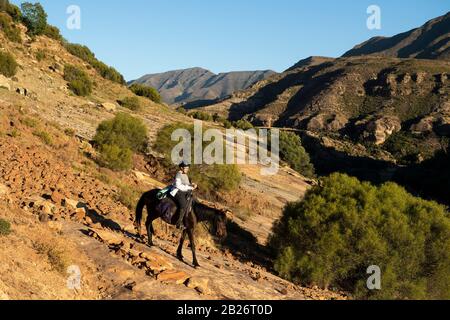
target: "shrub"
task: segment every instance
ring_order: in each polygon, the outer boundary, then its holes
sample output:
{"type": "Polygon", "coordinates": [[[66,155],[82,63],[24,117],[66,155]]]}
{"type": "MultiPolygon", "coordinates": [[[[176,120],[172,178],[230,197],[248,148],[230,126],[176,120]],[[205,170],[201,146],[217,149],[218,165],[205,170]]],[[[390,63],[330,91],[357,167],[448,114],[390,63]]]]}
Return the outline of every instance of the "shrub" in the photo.
{"type": "Polygon", "coordinates": [[[6,236],[10,234],[11,232],[11,226],[9,222],[3,219],[0,219],[0,236],[6,236]]]}
{"type": "Polygon", "coordinates": [[[5,12],[15,21],[20,21],[22,17],[21,11],[20,10],[16,5],[10,4],[11,3],[7,0],[0,0],[0,12],[5,12]]]}
{"type": "Polygon", "coordinates": [[[52,146],[53,144],[53,140],[51,136],[48,132],[44,131],[42,131],[36,130],[38,131],[34,131],[33,134],[34,135],[38,137],[47,145],[52,146]]]}
{"type": "Polygon", "coordinates": [[[100,152],[100,163],[104,166],[112,170],[122,171],[123,170],[129,170],[132,165],[132,157],[133,153],[130,149],[126,148],[122,148],[116,145],[103,145],[99,148],[100,152]]]}
{"type": "Polygon", "coordinates": [[[307,177],[314,177],[314,167],[310,161],[309,155],[303,147],[300,137],[296,134],[291,132],[280,132],[280,158],[291,166],[291,168],[307,177]]]}
{"type": "Polygon", "coordinates": [[[12,55],[8,53],[2,52],[0,50],[0,74],[1,74],[7,77],[12,77],[16,74],[18,65],[16,61],[12,55]]]}
{"type": "Polygon", "coordinates": [[[139,99],[136,97],[127,97],[118,102],[123,107],[129,109],[133,111],[137,111],[141,109],[141,105],[139,99]]]}
{"type": "Polygon", "coordinates": [[[47,15],[44,9],[40,3],[34,4],[27,2],[21,4],[22,15],[22,19],[24,23],[28,29],[28,33],[32,36],[42,35],[45,31],[47,26],[47,15]]]}
{"type": "Polygon", "coordinates": [[[192,118],[203,121],[213,121],[213,117],[209,114],[204,112],[198,111],[188,114],[192,117],[192,118]]]}
{"type": "Polygon", "coordinates": [[[337,286],[352,293],[355,298],[380,299],[450,299],[450,279],[447,274],[450,269],[450,218],[444,207],[434,202],[427,201],[413,196],[394,183],[388,183],[378,187],[341,174],[334,174],[323,179],[321,185],[310,190],[303,201],[287,205],[281,219],[275,224],[270,244],[277,254],[275,269],[282,276],[297,283],[318,285],[322,287],[337,286]],[[368,290],[366,284],[368,276],[366,272],[370,265],[378,265],[382,271],[382,290],[368,290]]]}
{"type": "Polygon", "coordinates": [[[141,84],[140,84],[134,83],[136,84],[132,84],[129,88],[132,92],[139,96],[141,96],[147,98],[156,103],[161,103],[161,97],[157,90],[151,87],[141,84]]]}
{"type": "Polygon", "coordinates": [[[37,119],[28,117],[26,117],[20,120],[22,124],[26,125],[26,126],[31,128],[35,128],[37,127],[39,123],[37,119]]]}
{"type": "Polygon", "coordinates": [[[228,120],[224,119],[222,122],[223,125],[225,129],[231,129],[233,127],[232,123],[228,120]]]}
{"type": "Polygon", "coordinates": [[[65,134],[69,137],[74,137],[76,134],[75,130],[71,128],[66,128],[64,131],[65,134]]]}
{"type": "Polygon", "coordinates": [[[69,89],[73,91],[76,95],[81,96],[86,96],[92,93],[92,87],[93,85],[87,74],[83,71],[75,66],[71,65],[66,65],[64,69],[64,78],[68,83],[69,89]]]}
{"type": "MultiPolygon", "coordinates": [[[[193,181],[199,185],[200,192],[207,194],[213,194],[222,191],[232,191],[237,189],[241,182],[242,176],[237,165],[225,165],[215,164],[213,165],[196,165],[192,166],[190,174],[193,181]]],[[[180,123],[175,124],[167,125],[158,132],[156,141],[153,147],[156,151],[164,155],[166,161],[163,163],[168,169],[178,165],[171,162],[171,152],[178,143],[171,140],[171,136],[175,129],[185,129],[191,132],[191,136],[193,137],[194,126],[180,123]]]]}
{"type": "Polygon", "coordinates": [[[147,128],[141,120],[133,117],[125,113],[118,113],[114,119],[102,122],[97,129],[97,132],[94,141],[98,146],[107,145],[115,145],[121,148],[129,149],[135,152],[143,152],[146,150],[148,137],[147,136],[147,128]]]}
{"type": "Polygon", "coordinates": [[[94,53],[86,46],[78,44],[65,43],[65,47],[68,52],[84,61],[89,64],[104,78],[120,84],[125,84],[125,80],[123,76],[119,72],[113,68],[108,66],[100,61],[96,58],[94,53]]]}
{"type": "Polygon", "coordinates": [[[101,164],[114,170],[126,170],[130,168],[132,164],[132,158],[133,152],[144,152],[147,146],[147,128],[141,120],[124,113],[119,113],[114,119],[102,122],[97,129],[97,132],[94,141],[96,146],[100,152],[101,156],[101,164]]]}
{"type": "Polygon", "coordinates": [[[240,120],[238,121],[233,123],[233,126],[238,129],[244,130],[248,130],[254,128],[254,127],[249,121],[245,120],[240,120]]]}
{"type": "Polygon", "coordinates": [[[49,25],[47,24],[42,34],[50,38],[58,41],[62,41],[63,38],[60,32],[59,28],[58,28],[55,26],[49,25]]]}
{"type": "Polygon", "coordinates": [[[178,112],[184,115],[188,114],[187,113],[187,110],[183,107],[179,107],[175,110],[178,112]]]}
{"type": "Polygon", "coordinates": [[[58,246],[57,244],[49,242],[47,243],[42,243],[34,243],[34,249],[39,253],[37,254],[46,255],[50,264],[54,270],[64,275],[66,271],[70,264],[70,260],[65,252],[64,248],[58,246]]]}
{"type": "Polygon", "coordinates": [[[46,54],[44,50],[38,50],[36,53],[36,59],[39,61],[41,61],[45,59],[46,58],[46,54]]]}
{"type": "Polygon", "coordinates": [[[15,26],[10,16],[2,13],[0,13],[0,28],[8,39],[13,42],[21,43],[22,41],[20,30],[20,29],[15,26]]]}

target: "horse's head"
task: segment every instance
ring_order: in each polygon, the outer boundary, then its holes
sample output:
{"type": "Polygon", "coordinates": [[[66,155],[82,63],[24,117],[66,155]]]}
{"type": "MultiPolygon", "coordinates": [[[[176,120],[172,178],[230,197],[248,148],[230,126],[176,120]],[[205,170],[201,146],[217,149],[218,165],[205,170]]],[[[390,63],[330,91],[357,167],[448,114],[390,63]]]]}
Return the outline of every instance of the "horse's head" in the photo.
{"type": "Polygon", "coordinates": [[[224,240],[227,236],[227,221],[232,217],[232,213],[229,210],[225,211],[218,210],[215,221],[215,229],[216,235],[220,240],[224,240]]]}

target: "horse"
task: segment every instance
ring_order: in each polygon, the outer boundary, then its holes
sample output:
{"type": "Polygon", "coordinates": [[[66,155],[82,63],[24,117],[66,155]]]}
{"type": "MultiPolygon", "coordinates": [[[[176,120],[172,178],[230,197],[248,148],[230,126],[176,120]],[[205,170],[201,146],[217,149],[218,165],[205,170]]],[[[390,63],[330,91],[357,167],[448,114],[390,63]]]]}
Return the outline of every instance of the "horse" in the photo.
{"type": "MultiPolygon", "coordinates": [[[[193,199],[191,210],[185,216],[185,228],[182,233],[180,243],[177,252],[177,257],[180,261],[184,261],[183,252],[183,246],[187,235],[190,241],[193,258],[193,264],[195,268],[201,267],[196,257],[195,234],[195,228],[199,222],[212,222],[217,237],[222,240],[226,238],[227,234],[226,226],[227,218],[232,212],[214,209],[202,204],[195,199],[193,199]]],[[[141,230],[141,223],[145,206],[148,212],[146,224],[146,228],[148,235],[148,246],[153,247],[153,233],[154,235],[153,222],[162,217],[162,213],[158,209],[158,205],[162,201],[167,201],[169,206],[170,213],[172,217],[171,225],[176,225],[179,217],[179,213],[178,206],[172,198],[168,197],[163,200],[158,200],[158,193],[162,190],[155,189],[143,194],[138,203],[136,209],[136,226],[139,236],[142,237],[141,230]]]]}

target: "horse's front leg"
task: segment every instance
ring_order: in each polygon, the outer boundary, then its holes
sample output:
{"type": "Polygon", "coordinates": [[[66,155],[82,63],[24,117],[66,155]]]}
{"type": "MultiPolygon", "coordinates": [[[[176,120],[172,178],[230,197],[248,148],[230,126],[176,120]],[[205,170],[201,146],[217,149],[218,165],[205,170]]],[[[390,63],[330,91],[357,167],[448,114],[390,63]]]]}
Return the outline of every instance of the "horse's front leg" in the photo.
{"type": "Polygon", "coordinates": [[[189,237],[190,242],[193,256],[193,264],[195,268],[201,267],[200,266],[200,264],[198,262],[196,255],[196,247],[195,242],[194,231],[193,229],[189,229],[187,232],[189,237]]]}
{"type": "Polygon", "coordinates": [[[183,246],[185,241],[186,235],[186,230],[183,230],[179,246],[177,252],[177,258],[181,261],[185,260],[184,259],[182,252],[183,250],[183,246]]]}

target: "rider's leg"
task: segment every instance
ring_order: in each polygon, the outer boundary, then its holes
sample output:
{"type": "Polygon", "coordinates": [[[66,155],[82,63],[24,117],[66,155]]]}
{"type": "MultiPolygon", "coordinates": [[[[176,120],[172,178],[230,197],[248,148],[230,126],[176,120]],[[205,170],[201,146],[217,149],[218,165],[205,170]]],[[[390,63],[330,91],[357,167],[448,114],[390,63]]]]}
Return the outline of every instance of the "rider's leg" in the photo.
{"type": "Polygon", "coordinates": [[[177,223],[177,227],[179,228],[183,227],[187,204],[187,193],[180,191],[179,190],[174,198],[178,202],[179,208],[179,218],[177,223]]]}

